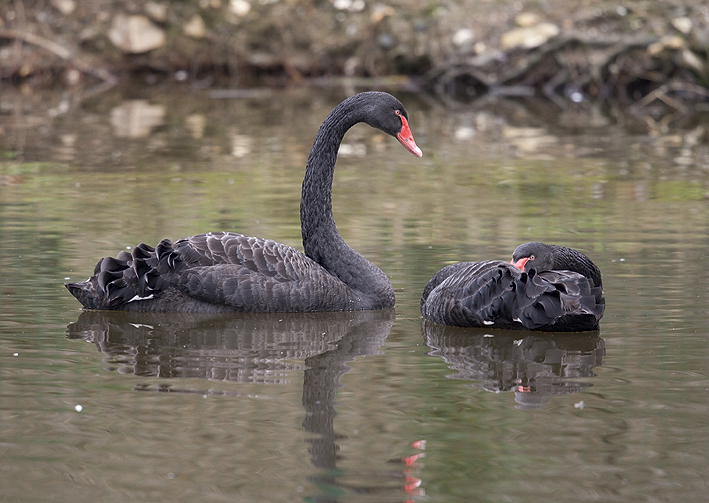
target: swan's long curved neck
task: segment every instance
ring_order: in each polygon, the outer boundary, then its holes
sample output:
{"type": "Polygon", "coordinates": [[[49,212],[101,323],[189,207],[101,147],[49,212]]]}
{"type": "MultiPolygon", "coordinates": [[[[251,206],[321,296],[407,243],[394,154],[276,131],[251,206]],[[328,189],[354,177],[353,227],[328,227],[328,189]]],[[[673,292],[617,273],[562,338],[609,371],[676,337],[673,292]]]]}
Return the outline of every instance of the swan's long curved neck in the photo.
{"type": "Polygon", "coordinates": [[[595,286],[602,287],[602,282],[601,273],[599,269],[588,257],[574,249],[554,245],[550,245],[552,249],[556,250],[554,258],[554,269],[565,269],[577,272],[592,280],[595,286]]]}
{"type": "Polygon", "coordinates": [[[305,254],[353,289],[361,298],[364,308],[372,308],[367,298],[381,299],[382,295],[390,297],[393,306],[393,291],[385,274],[377,267],[347,245],[339,233],[333,217],[331,196],[334,171],[338,151],[345,133],[355,124],[364,120],[361,113],[347,100],[332,111],[319,129],[309,156],[302,188],[301,205],[300,210],[302,235],[305,254]]]}

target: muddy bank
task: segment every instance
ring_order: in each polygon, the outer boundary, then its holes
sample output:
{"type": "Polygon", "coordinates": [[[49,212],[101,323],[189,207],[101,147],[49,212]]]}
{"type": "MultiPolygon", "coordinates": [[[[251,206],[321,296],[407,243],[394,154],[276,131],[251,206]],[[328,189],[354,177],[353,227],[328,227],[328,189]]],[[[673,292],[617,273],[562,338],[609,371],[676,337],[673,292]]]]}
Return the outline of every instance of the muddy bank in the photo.
{"type": "Polygon", "coordinates": [[[194,85],[244,87],[257,83],[285,84],[339,76],[358,77],[406,76],[412,85],[465,98],[487,93],[510,95],[543,95],[554,100],[575,101],[601,99],[639,107],[656,106],[679,110],[691,103],[709,102],[709,6],[700,1],[639,1],[625,2],[552,0],[541,2],[467,0],[425,3],[414,0],[214,0],[105,2],[101,0],[17,0],[0,4],[0,77],[4,82],[87,87],[140,75],[149,83],[170,80],[191,81],[194,85]]]}

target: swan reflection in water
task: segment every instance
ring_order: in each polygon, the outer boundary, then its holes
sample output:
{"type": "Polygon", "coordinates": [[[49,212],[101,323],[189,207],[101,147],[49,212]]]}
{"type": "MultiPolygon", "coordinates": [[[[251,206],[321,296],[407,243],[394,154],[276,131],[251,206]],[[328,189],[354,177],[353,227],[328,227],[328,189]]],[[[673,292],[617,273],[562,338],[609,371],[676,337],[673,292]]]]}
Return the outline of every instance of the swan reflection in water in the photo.
{"type": "Polygon", "coordinates": [[[538,408],[548,401],[549,396],[571,394],[583,391],[593,384],[575,379],[594,377],[594,368],[601,365],[605,350],[604,342],[599,333],[553,333],[499,330],[489,331],[483,329],[450,327],[423,320],[422,331],[425,343],[431,350],[428,354],[442,358],[456,374],[449,375],[450,378],[478,381],[474,386],[492,392],[515,391],[515,400],[521,408],[538,408]]]}
{"type": "MultiPolygon", "coordinates": [[[[322,472],[308,479],[317,486],[343,489],[352,494],[379,494],[399,501],[402,489],[408,494],[420,494],[419,480],[410,474],[412,461],[422,455],[418,454],[395,460],[398,466],[381,474],[338,473],[336,463],[339,458],[337,441],[347,437],[335,432],[335,398],[341,379],[350,369],[347,364],[362,356],[377,354],[391,330],[395,317],[393,309],[376,311],[222,315],[218,314],[138,313],[99,311],[84,311],[76,322],[69,325],[67,338],[93,342],[105,358],[109,370],[146,377],[209,379],[242,383],[288,383],[292,373],[302,371],[304,376],[302,399],[305,414],[302,426],[309,435],[306,439],[312,464],[322,472]]],[[[200,390],[180,390],[166,384],[158,387],[157,391],[211,393],[200,390]]],[[[155,390],[144,384],[134,387],[139,391],[155,390]]],[[[315,496],[316,501],[330,501],[327,496],[315,496]]],[[[412,443],[417,450],[422,449],[422,444],[412,443]]]]}

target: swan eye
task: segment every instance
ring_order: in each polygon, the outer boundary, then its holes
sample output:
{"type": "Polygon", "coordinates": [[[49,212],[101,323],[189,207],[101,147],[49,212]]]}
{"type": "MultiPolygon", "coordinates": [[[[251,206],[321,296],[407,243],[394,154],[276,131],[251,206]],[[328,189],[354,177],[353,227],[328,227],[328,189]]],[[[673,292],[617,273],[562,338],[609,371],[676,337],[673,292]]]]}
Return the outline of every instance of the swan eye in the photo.
{"type": "Polygon", "coordinates": [[[395,109],[395,113],[398,117],[399,116],[401,115],[401,111],[397,109],[396,111],[395,109]]]}
{"type": "Polygon", "coordinates": [[[532,254],[529,258],[529,260],[535,260],[535,256],[533,255],[532,254]]]}

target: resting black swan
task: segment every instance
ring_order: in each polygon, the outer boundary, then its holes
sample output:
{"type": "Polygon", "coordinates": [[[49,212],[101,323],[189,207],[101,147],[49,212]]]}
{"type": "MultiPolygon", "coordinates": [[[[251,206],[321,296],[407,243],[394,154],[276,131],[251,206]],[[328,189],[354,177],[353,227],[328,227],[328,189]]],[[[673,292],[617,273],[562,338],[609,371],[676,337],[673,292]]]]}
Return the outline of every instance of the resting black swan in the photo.
{"type": "Polygon", "coordinates": [[[116,258],[108,257],[99,260],[92,277],[83,282],[65,284],[70,292],[88,309],[108,310],[194,312],[299,312],[386,309],[394,306],[395,296],[387,275],[347,245],[337,230],[332,212],[331,198],[333,177],[338,150],[344,135],[355,123],[364,122],[398,139],[404,147],[418,157],[423,156],[411,133],[406,110],[399,100],[384,92],[364,92],[346,99],[331,112],[320,127],[309,156],[303,181],[300,212],[304,254],[289,246],[270,240],[226,232],[217,232],[191,236],[174,242],[164,238],[155,248],[141,243],[130,252],[121,251],[116,258]]]}
{"type": "Polygon", "coordinates": [[[451,264],[438,271],[425,286],[421,301],[421,310],[423,317],[436,323],[451,326],[574,332],[597,330],[605,308],[600,270],[588,257],[574,249],[531,241],[516,248],[511,263],[497,260],[451,264]]]}

